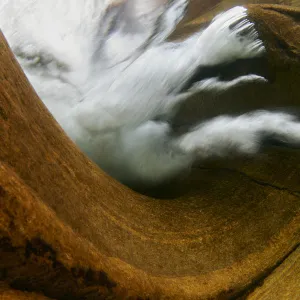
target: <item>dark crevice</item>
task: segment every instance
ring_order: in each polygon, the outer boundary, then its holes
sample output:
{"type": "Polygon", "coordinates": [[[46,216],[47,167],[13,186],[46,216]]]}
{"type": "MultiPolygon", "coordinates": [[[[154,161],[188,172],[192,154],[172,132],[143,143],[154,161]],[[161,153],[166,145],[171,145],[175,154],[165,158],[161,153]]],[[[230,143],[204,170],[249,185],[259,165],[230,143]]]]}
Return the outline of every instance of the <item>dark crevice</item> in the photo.
{"type": "Polygon", "coordinates": [[[262,57],[263,58],[244,59],[240,59],[233,62],[211,66],[202,65],[198,66],[193,75],[182,87],[179,92],[180,93],[184,92],[188,90],[196,83],[206,79],[213,78],[217,78],[221,81],[229,81],[237,78],[241,76],[253,74],[262,76],[266,78],[270,79],[270,75],[268,71],[267,62],[266,58],[262,57]]]}
{"type": "Polygon", "coordinates": [[[300,17],[298,11],[293,9],[293,7],[292,6],[288,7],[285,8],[285,11],[284,12],[283,10],[281,5],[275,5],[271,4],[262,8],[263,10],[268,12],[269,13],[275,12],[282,18],[283,11],[285,14],[284,15],[284,16],[289,18],[293,20],[292,21],[297,23],[300,21],[300,17]]]}
{"type": "Polygon", "coordinates": [[[251,282],[252,283],[243,290],[233,296],[230,296],[226,299],[233,300],[246,300],[248,296],[252,293],[258,288],[264,285],[265,281],[266,280],[289,258],[299,247],[300,243],[297,243],[287,254],[283,256],[283,258],[278,261],[275,265],[269,268],[262,274],[251,282]]]}
{"type": "Polygon", "coordinates": [[[6,121],[8,118],[6,111],[0,106],[0,118],[1,118],[6,121]]]}
{"type": "Polygon", "coordinates": [[[260,180],[252,177],[246,173],[239,170],[227,168],[215,168],[201,167],[197,167],[197,169],[206,170],[216,170],[225,171],[238,174],[242,176],[259,185],[272,188],[281,191],[285,191],[294,196],[299,197],[300,197],[300,191],[296,190],[290,190],[290,189],[286,187],[282,187],[271,183],[260,180]]]}

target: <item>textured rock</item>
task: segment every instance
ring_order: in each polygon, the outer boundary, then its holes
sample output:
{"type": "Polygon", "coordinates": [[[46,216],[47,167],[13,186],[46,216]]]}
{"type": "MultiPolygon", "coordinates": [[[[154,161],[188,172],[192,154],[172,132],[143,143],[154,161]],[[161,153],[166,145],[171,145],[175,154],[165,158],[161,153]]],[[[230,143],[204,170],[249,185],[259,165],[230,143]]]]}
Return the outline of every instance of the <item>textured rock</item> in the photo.
{"type": "MultiPolygon", "coordinates": [[[[211,162],[194,169],[193,173],[186,179],[155,192],[156,198],[136,193],[117,183],[86,158],[66,136],[32,89],[11,53],[3,37],[1,37],[0,50],[0,138],[0,279],[13,289],[38,293],[54,299],[163,299],[204,299],[211,298],[226,299],[232,296],[242,296],[253,290],[296,249],[300,241],[300,150],[271,147],[254,159],[243,159],[227,162],[211,162]]],[[[213,115],[222,111],[235,112],[261,107],[293,105],[299,106],[299,62],[300,40],[299,21],[300,11],[285,7],[255,5],[250,8],[250,16],[255,21],[268,50],[267,67],[274,84],[268,86],[246,87],[202,102],[195,98],[186,108],[186,116],[191,117],[191,110],[199,117],[213,115]],[[194,109],[198,100],[198,111],[194,109]]],[[[294,285],[295,295],[300,293],[294,285]]]]}

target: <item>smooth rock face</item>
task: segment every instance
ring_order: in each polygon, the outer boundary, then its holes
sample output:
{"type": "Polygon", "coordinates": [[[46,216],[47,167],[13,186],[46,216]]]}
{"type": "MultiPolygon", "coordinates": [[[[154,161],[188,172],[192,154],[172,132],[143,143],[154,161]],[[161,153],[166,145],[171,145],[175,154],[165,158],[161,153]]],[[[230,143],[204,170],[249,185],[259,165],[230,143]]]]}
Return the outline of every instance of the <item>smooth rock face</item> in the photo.
{"type": "MultiPolygon", "coordinates": [[[[0,155],[0,195],[1,199],[0,222],[1,241],[0,252],[1,279],[16,289],[40,292],[50,298],[97,299],[112,297],[122,299],[128,297],[158,299],[165,297],[178,299],[227,298],[253,288],[252,284],[266,276],[299,245],[300,222],[299,173],[300,152],[296,150],[270,147],[258,158],[225,162],[211,162],[194,169],[190,177],[156,192],[156,197],[151,198],[135,193],[121,185],[105,174],[86,158],[65,135],[28,84],[2,37],[0,48],[0,132],[1,136],[0,155]]],[[[292,30],[300,13],[286,8],[252,6],[250,16],[256,22],[270,54],[269,65],[277,80],[270,87],[242,88],[236,91],[216,97],[213,102],[203,102],[203,114],[217,114],[216,110],[231,110],[235,107],[241,111],[262,106],[299,105],[299,57],[286,49],[281,49],[273,38],[279,30],[283,38],[294,50],[299,49],[297,31],[292,30]]]]}

